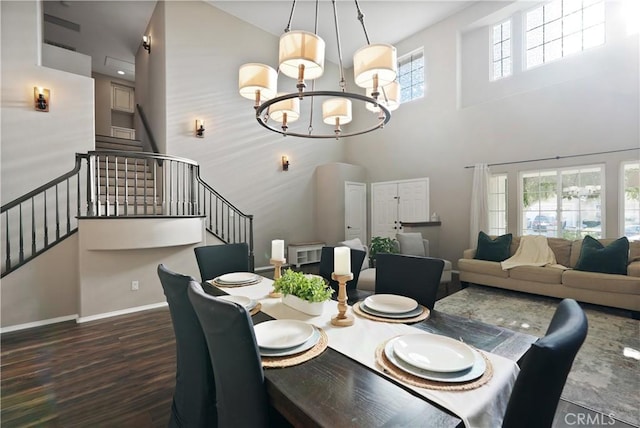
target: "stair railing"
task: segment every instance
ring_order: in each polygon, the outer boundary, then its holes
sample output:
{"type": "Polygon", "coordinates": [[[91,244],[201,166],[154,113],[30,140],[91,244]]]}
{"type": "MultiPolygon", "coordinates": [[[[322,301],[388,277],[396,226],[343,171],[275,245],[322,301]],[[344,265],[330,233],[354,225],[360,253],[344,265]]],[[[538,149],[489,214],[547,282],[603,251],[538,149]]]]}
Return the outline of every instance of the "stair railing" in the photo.
{"type": "Polygon", "coordinates": [[[224,198],[200,178],[198,164],[191,160],[172,156],[140,152],[103,150],[76,154],[76,162],[73,169],[30,192],[0,207],[0,217],[4,233],[2,245],[2,277],[20,267],[77,231],[79,218],[132,217],[171,217],[204,216],[207,230],[226,243],[247,242],[250,249],[250,259],[253,267],[254,254],[253,245],[253,216],[243,213],[224,198]]]}

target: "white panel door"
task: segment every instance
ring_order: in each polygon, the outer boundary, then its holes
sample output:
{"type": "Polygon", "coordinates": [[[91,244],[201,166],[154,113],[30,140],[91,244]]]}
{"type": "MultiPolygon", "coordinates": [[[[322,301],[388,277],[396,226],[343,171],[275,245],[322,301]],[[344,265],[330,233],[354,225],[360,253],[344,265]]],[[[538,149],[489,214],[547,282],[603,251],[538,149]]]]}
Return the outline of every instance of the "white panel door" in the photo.
{"type": "Polygon", "coordinates": [[[366,245],[366,231],[367,227],[366,212],[366,184],[354,182],[345,182],[345,240],[357,238],[366,245]]]}
{"type": "Polygon", "coordinates": [[[398,182],[399,207],[398,210],[400,222],[422,222],[429,221],[429,190],[428,179],[421,179],[419,180],[398,182]]]}
{"type": "Polygon", "coordinates": [[[373,237],[377,236],[394,238],[399,226],[398,219],[398,206],[397,183],[372,183],[371,187],[372,201],[371,206],[372,225],[371,236],[373,237]]]}

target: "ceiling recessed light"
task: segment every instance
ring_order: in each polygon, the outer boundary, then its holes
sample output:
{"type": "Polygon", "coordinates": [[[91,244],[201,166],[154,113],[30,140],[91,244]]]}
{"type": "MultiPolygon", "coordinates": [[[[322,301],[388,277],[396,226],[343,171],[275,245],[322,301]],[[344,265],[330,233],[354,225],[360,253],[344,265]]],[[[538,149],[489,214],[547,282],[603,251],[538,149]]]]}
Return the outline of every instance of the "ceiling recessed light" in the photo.
{"type": "Polygon", "coordinates": [[[119,70],[116,72],[120,75],[124,75],[126,73],[124,72],[125,71],[119,70]]]}

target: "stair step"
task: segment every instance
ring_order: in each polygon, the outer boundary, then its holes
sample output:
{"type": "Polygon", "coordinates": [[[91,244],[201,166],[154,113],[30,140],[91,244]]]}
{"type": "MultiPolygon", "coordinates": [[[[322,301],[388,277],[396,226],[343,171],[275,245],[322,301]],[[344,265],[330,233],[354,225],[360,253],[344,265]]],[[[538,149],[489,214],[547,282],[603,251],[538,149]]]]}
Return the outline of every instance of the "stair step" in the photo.
{"type": "MultiPolygon", "coordinates": [[[[138,197],[145,197],[145,188],[146,190],[146,197],[153,197],[154,193],[154,189],[153,186],[143,187],[139,187],[127,186],[126,194],[131,198],[135,196],[138,197]]],[[[105,186],[101,184],[99,191],[101,197],[108,193],[109,196],[113,196],[116,194],[116,190],[115,186],[109,186],[108,191],[105,190],[105,186]]],[[[125,195],[125,189],[123,185],[117,188],[117,193],[119,197],[125,195]]],[[[159,197],[159,193],[157,190],[155,193],[157,197],[159,197]]]]}
{"type": "MultiPolygon", "coordinates": [[[[152,190],[155,186],[153,180],[149,180],[139,179],[137,181],[133,178],[129,178],[127,179],[118,177],[117,184],[119,191],[124,192],[125,182],[126,181],[127,187],[131,189],[135,188],[142,189],[146,187],[147,189],[151,188],[152,190]]],[[[116,180],[110,176],[108,180],[104,177],[100,177],[99,183],[100,187],[104,187],[107,182],[110,188],[115,187],[116,180]]]]}
{"type": "Polygon", "coordinates": [[[101,135],[96,135],[95,146],[97,150],[107,149],[116,150],[139,151],[143,151],[143,146],[141,140],[133,140],[107,136],[101,135]]]}
{"type": "Polygon", "coordinates": [[[125,171],[118,169],[116,174],[116,170],[109,169],[108,171],[104,169],[100,169],[100,172],[98,176],[101,180],[107,177],[111,180],[117,176],[118,179],[124,179],[125,177],[133,181],[134,181],[136,177],[139,181],[144,181],[146,176],[147,181],[153,181],[153,173],[150,171],[139,171],[127,170],[125,175],[125,171]]]}

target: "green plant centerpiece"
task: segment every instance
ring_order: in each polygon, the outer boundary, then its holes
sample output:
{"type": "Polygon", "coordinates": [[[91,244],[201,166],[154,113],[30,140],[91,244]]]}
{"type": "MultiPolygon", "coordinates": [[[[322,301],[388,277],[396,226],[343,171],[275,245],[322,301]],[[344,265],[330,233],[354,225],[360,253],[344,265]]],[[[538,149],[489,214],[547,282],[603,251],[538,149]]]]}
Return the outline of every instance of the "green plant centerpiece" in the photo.
{"type": "Polygon", "coordinates": [[[369,254],[369,258],[372,266],[376,267],[375,266],[376,255],[379,253],[398,253],[398,244],[396,240],[392,238],[376,236],[372,237],[369,254]]]}
{"type": "Polygon", "coordinates": [[[322,277],[314,275],[310,275],[300,272],[296,272],[288,268],[281,277],[275,280],[274,287],[275,291],[284,295],[293,295],[303,300],[310,302],[322,302],[330,299],[334,290],[326,283],[322,277]]]}

